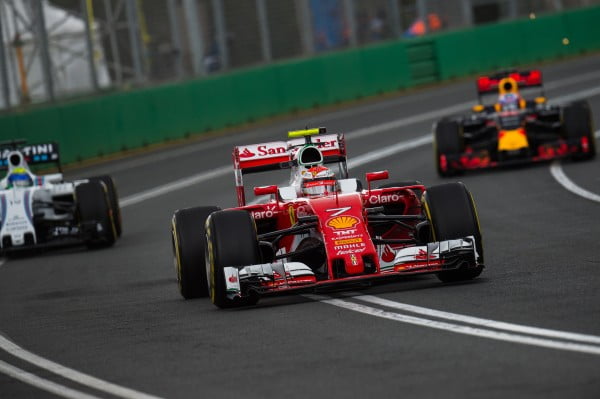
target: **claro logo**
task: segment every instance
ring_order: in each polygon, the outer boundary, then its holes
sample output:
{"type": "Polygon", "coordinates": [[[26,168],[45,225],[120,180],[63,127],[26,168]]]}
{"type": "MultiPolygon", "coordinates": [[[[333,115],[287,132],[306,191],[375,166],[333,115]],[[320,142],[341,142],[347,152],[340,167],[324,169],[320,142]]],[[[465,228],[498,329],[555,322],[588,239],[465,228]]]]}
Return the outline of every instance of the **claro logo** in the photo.
{"type": "Polygon", "coordinates": [[[390,194],[386,195],[371,195],[369,198],[369,203],[374,205],[379,204],[393,203],[396,202],[400,201],[401,197],[400,195],[396,194],[390,194]]]}
{"type": "Polygon", "coordinates": [[[252,211],[252,215],[255,220],[267,219],[272,218],[279,214],[279,212],[276,206],[268,206],[264,209],[260,210],[252,211]]]}

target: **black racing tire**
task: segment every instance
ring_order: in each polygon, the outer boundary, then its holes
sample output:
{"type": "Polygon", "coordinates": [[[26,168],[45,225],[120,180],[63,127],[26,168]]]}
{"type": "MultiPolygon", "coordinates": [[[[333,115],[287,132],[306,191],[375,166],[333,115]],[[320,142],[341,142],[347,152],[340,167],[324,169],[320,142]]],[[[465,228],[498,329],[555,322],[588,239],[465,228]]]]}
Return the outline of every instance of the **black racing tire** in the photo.
{"type": "Polygon", "coordinates": [[[569,104],[563,108],[563,126],[565,137],[569,142],[578,141],[587,136],[589,148],[588,152],[580,152],[572,154],[571,158],[575,161],[593,159],[596,154],[596,149],[594,133],[594,128],[589,104],[584,101],[569,104]]]}
{"type": "Polygon", "coordinates": [[[101,181],[106,185],[109,201],[113,215],[113,218],[117,235],[117,237],[120,237],[122,233],[122,220],[120,207],[119,202],[118,193],[114,181],[110,175],[102,175],[100,176],[95,176],[88,179],[90,181],[101,181]]]}
{"type": "Polygon", "coordinates": [[[478,258],[474,264],[464,265],[457,269],[437,273],[438,278],[444,282],[452,282],[472,279],[480,275],[483,269],[483,248],[481,231],[474,201],[471,194],[463,183],[458,182],[439,185],[428,188],[424,194],[424,207],[427,218],[431,226],[432,237],[433,241],[441,241],[461,238],[469,236],[475,237],[478,258]]]}
{"type": "Polygon", "coordinates": [[[206,264],[210,297],[213,304],[220,308],[229,308],[254,304],[259,300],[255,295],[242,298],[232,299],[228,298],[226,291],[225,279],[223,268],[227,266],[245,266],[260,263],[260,253],[254,220],[248,212],[241,210],[225,210],[211,214],[206,223],[206,264]]]}
{"type": "Polygon", "coordinates": [[[206,275],[205,258],[205,223],[210,214],[220,210],[220,207],[210,206],[204,207],[196,207],[177,210],[173,215],[171,231],[172,239],[172,247],[178,285],[181,296],[186,299],[190,299],[208,296],[208,283],[206,275]]]}
{"type": "Polygon", "coordinates": [[[438,122],[435,127],[434,138],[434,153],[437,171],[439,176],[444,177],[454,176],[458,171],[448,166],[446,169],[442,168],[441,161],[441,156],[456,156],[462,153],[464,144],[463,142],[462,127],[458,121],[448,120],[445,119],[438,122]]]}
{"type": "Polygon", "coordinates": [[[81,230],[85,231],[86,241],[86,245],[90,248],[102,248],[111,246],[115,243],[117,236],[115,225],[108,195],[108,191],[106,186],[103,182],[97,181],[88,181],[90,182],[80,184],[75,187],[75,196],[77,203],[77,209],[81,230]]]}

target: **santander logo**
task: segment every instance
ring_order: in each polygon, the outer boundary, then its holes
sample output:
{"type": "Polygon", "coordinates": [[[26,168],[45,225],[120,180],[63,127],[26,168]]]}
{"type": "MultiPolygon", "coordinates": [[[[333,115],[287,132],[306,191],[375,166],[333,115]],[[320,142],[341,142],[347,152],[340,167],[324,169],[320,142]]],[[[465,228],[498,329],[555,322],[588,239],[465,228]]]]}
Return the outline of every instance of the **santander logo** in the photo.
{"type": "Polygon", "coordinates": [[[240,152],[239,155],[240,158],[248,158],[253,157],[256,155],[247,148],[245,148],[244,151],[240,152]]]}

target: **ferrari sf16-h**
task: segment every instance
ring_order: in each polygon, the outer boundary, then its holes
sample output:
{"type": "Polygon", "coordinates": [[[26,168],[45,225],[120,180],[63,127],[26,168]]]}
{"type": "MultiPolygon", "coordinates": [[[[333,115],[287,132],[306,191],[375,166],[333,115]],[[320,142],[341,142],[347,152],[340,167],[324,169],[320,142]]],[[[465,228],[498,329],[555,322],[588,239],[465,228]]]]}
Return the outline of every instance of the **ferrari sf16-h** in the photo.
{"type": "Polygon", "coordinates": [[[445,118],[434,125],[434,153],[437,169],[440,176],[450,176],[465,170],[489,168],[520,163],[536,162],[568,157],[575,160],[591,159],[596,155],[593,123],[589,104],[583,100],[562,106],[550,105],[543,94],[542,75],[539,70],[517,72],[515,71],[498,73],[494,75],[480,77],[477,81],[479,104],[474,106],[471,114],[453,118],[445,118]],[[527,99],[521,96],[520,89],[532,89],[538,91],[539,96],[527,99]],[[496,103],[483,105],[483,98],[490,94],[498,96],[496,103]]]}
{"type": "Polygon", "coordinates": [[[481,234],[473,198],[463,183],[450,183],[428,188],[416,181],[388,183],[375,188],[374,183],[388,178],[388,171],[366,173],[366,189],[358,179],[348,177],[345,140],[343,134],[326,134],[324,127],[290,132],[289,140],[234,147],[233,158],[238,207],[223,210],[215,206],[203,206],[177,210],[172,217],[172,247],[180,293],[185,299],[208,296],[215,305],[222,308],[255,304],[260,297],[295,292],[311,292],[388,280],[411,274],[434,273],[444,282],[472,279],[480,274],[484,266],[481,234]],[[243,176],[250,173],[283,169],[292,171],[288,186],[275,185],[255,187],[254,192],[258,199],[250,203],[246,202],[243,176]],[[337,173],[328,168],[332,164],[337,164],[337,173]]]}
{"type": "Polygon", "coordinates": [[[51,163],[57,165],[60,172],[60,161],[57,143],[46,143],[26,146],[23,140],[0,143],[0,170],[7,170],[6,176],[0,180],[0,254],[14,254],[54,246],[85,243],[89,247],[103,247],[112,245],[121,234],[121,219],[119,205],[115,186],[111,177],[106,175],[68,182],[64,181],[62,173],[39,175],[33,173],[29,166],[51,163]]]}

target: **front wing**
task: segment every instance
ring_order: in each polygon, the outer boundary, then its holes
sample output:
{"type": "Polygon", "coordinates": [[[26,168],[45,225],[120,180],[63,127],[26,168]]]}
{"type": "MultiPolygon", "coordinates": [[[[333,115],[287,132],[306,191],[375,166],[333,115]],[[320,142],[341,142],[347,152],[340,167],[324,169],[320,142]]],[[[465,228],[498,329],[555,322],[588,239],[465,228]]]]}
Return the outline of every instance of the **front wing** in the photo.
{"type": "Polygon", "coordinates": [[[463,153],[458,155],[440,154],[439,166],[441,170],[445,172],[450,171],[473,170],[495,168],[537,163],[566,158],[576,154],[586,154],[591,151],[589,143],[581,141],[569,142],[565,140],[561,140],[554,142],[540,145],[536,148],[527,147],[513,152],[507,152],[503,154],[496,159],[490,156],[489,150],[478,150],[468,149],[463,153]]]}
{"type": "Polygon", "coordinates": [[[225,282],[228,297],[232,299],[239,298],[253,294],[261,296],[284,294],[295,292],[317,292],[340,288],[344,286],[382,280],[392,280],[407,275],[433,273],[457,269],[468,265],[472,267],[483,266],[478,263],[480,257],[475,246],[475,238],[471,236],[460,239],[429,243],[428,245],[408,247],[398,250],[392,262],[382,262],[379,270],[374,273],[327,280],[319,280],[309,266],[299,262],[289,262],[279,261],[272,263],[253,265],[242,267],[224,267],[225,282]]]}

